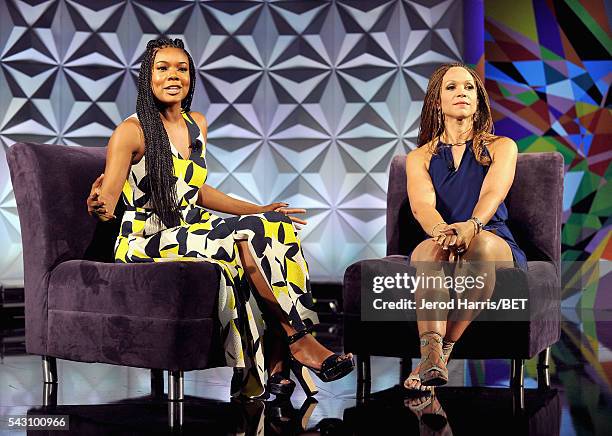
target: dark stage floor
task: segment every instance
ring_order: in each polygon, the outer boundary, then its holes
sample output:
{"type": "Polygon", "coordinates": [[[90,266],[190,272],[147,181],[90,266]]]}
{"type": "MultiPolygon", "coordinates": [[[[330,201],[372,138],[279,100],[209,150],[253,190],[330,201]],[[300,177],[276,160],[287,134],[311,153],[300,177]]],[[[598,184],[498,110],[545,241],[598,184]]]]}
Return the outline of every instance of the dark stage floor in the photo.
{"type": "MultiPolygon", "coordinates": [[[[365,402],[356,400],[356,371],[344,379],[327,384],[319,383],[320,393],[310,402],[298,386],[289,406],[259,401],[242,403],[229,401],[229,386],[232,369],[222,368],[186,373],[182,432],[189,434],[375,434],[467,434],[612,435],[612,322],[599,320],[590,312],[590,321],[580,321],[574,312],[564,312],[561,341],[552,349],[551,391],[537,392],[535,360],[526,364],[526,387],[522,412],[508,387],[509,361],[454,360],[449,363],[451,383],[436,390],[436,402],[419,411],[419,400],[410,399],[398,386],[400,359],[380,357],[372,359],[372,398],[365,402]]],[[[180,410],[169,408],[164,399],[150,397],[149,370],[108,365],[58,361],[57,407],[43,408],[43,388],[40,357],[24,354],[23,320],[10,304],[1,309],[3,331],[0,368],[0,415],[5,422],[8,415],[37,415],[46,413],[70,415],[70,434],[156,434],[169,432],[167,419],[179,416],[180,410]]],[[[341,349],[341,324],[330,314],[319,328],[319,339],[334,349],[341,349]]],[[[0,426],[0,433],[15,435],[25,432],[3,430],[0,426]]],[[[69,432],[53,432],[59,435],[69,432]]]]}

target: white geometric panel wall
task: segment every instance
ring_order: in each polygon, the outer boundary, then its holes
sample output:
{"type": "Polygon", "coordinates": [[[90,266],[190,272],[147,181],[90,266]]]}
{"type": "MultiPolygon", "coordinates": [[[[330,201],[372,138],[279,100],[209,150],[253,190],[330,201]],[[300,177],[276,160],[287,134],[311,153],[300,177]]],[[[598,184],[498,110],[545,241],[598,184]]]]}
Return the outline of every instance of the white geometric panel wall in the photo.
{"type": "Polygon", "coordinates": [[[462,1],[352,1],[211,1],[9,0],[0,2],[0,228],[0,281],[5,284],[20,283],[23,277],[19,225],[4,153],[14,142],[27,141],[85,146],[104,146],[116,124],[135,111],[137,69],[147,41],[161,35],[183,38],[197,66],[197,85],[192,109],[205,113],[209,124],[208,147],[209,183],[227,193],[258,203],[285,201],[308,210],[308,225],[302,229],[303,244],[313,280],[341,281],[346,266],[359,259],[385,255],[385,213],[388,166],[394,154],[404,154],[415,145],[420,111],[428,77],[438,64],[461,59],[463,48],[462,1]]]}

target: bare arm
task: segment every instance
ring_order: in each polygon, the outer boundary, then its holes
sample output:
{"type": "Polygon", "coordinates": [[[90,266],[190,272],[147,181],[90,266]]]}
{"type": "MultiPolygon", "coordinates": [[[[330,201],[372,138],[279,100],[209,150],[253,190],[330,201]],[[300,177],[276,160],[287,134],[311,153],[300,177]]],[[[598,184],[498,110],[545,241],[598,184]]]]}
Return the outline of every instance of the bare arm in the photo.
{"type": "Polygon", "coordinates": [[[119,125],[113,133],[109,141],[107,151],[106,162],[102,184],[99,190],[98,200],[105,206],[106,214],[99,216],[101,220],[106,221],[112,217],[128,174],[134,154],[144,147],[144,143],[137,122],[130,120],[126,120],[119,125]]]}
{"type": "MultiPolygon", "coordinates": [[[[445,221],[436,209],[436,196],[432,181],[425,165],[425,159],[426,151],[424,148],[414,150],[408,154],[406,162],[407,190],[412,212],[414,216],[427,234],[432,235],[433,227],[445,221]]],[[[440,226],[435,229],[438,230],[440,226]]]]}
{"type": "Polygon", "coordinates": [[[492,161],[488,172],[482,185],[478,201],[474,209],[473,213],[484,225],[492,218],[500,204],[503,202],[509,191],[514,179],[518,151],[516,143],[512,140],[508,138],[502,137],[493,143],[490,150],[492,161]]]}
{"type": "Polygon", "coordinates": [[[205,184],[199,189],[197,204],[209,209],[224,213],[239,215],[254,214],[264,212],[263,207],[249,202],[239,200],[225,194],[209,185],[205,184]]]}

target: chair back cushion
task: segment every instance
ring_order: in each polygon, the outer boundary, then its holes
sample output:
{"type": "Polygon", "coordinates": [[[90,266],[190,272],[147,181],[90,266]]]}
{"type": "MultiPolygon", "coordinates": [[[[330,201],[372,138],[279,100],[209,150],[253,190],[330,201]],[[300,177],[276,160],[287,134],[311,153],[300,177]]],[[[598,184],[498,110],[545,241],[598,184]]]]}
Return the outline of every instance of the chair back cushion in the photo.
{"type": "Polygon", "coordinates": [[[118,230],[118,222],[102,223],[87,214],[86,199],[93,181],[104,171],[106,148],[82,147],[26,143],[16,143],[6,152],[21,228],[24,268],[24,282],[26,302],[26,345],[29,353],[44,354],[46,339],[47,293],[49,274],[54,267],[67,260],[82,259],[112,261],[112,249],[118,230]]]}
{"type": "MultiPolygon", "coordinates": [[[[552,261],[559,265],[561,254],[561,234],[563,179],[564,170],[562,154],[556,152],[544,153],[520,153],[518,157],[515,178],[505,202],[508,208],[509,218],[507,223],[518,244],[525,252],[529,261],[552,261]]],[[[406,156],[395,156],[391,164],[387,197],[387,255],[401,254],[406,256],[427,236],[422,230],[412,213],[408,199],[405,166],[406,156]]]]}

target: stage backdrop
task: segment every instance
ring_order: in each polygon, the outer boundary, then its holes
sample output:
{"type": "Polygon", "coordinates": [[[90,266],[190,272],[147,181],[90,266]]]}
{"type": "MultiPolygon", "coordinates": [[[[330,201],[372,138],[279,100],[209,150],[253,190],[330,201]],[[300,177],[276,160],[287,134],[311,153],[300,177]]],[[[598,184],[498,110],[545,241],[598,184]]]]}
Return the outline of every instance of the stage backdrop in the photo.
{"type": "MultiPolygon", "coordinates": [[[[146,41],[162,34],[184,39],[197,67],[197,84],[193,108],[206,114],[209,123],[208,146],[209,183],[225,192],[261,204],[282,200],[308,209],[308,224],[302,231],[303,244],[313,280],[341,281],[346,266],[355,260],[385,255],[385,218],[387,175],[391,158],[414,148],[422,102],[429,75],[438,64],[463,58],[463,1],[337,1],[225,1],[203,2],[171,1],[135,1],[10,0],[0,2],[0,245],[0,280],[7,285],[23,282],[19,222],[3,152],[15,142],[26,141],[94,147],[104,147],[116,124],[135,111],[137,71],[146,41]]],[[[469,11],[471,18],[483,11],[481,6],[469,11]]],[[[470,56],[482,58],[472,44],[470,56]]]]}
{"type": "MultiPolygon", "coordinates": [[[[529,152],[557,150],[564,155],[566,167],[563,207],[564,211],[562,239],[563,261],[585,261],[582,271],[584,291],[567,288],[564,293],[564,306],[587,308],[612,309],[612,275],[609,262],[612,258],[612,186],[609,182],[612,176],[612,120],[610,86],[612,79],[612,44],[609,18],[611,13],[602,0],[583,1],[486,1],[485,6],[485,50],[487,87],[494,111],[496,132],[514,138],[521,152],[529,152]]],[[[565,281],[570,282],[574,277],[567,273],[565,281]]]]}

